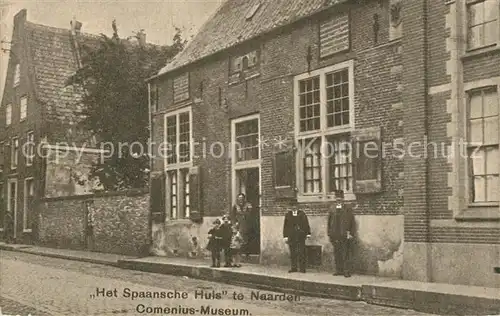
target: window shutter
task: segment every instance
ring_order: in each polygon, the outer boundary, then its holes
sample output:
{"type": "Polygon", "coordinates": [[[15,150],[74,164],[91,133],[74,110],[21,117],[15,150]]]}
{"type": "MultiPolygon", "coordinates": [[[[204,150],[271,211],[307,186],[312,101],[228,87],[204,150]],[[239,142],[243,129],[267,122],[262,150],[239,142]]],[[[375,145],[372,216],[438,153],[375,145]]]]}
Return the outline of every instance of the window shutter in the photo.
{"type": "Polygon", "coordinates": [[[359,194],[377,193],[382,191],[382,156],[381,129],[378,127],[358,130],[353,133],[353,161],[354,183],[354,193],[359,194]]]}
{"type": "Polygon", "coordinates": [[[201,185],[201,180],[200,167],[192,167],[189,173],[190,207],[190,219],[195,222],[201,222],[203,219],[203,211],[201,185]]]}
{"type": "Polygon", "coordinates": [[[286,150],[281,151],[274,153],[274,182],[276,198],[279,199],[295,199],[297,190],[296,191],[295,172],[296,167],[295,164],[295,151],[293,147],[291,147],[286,150]]]}
{"type": "Polygon", "coordinates": [[[350,47],[349,13],[344,13],[330,18],[321,22],[319,27],[320,39],[320,58],[326,57],[349,49],[350,47]]]}
{"type": "Polygon", "coordinates": [[[166,194],[165,189],[166,191],[166,178],[165,173],[160,174],[162,175],[152,178],[150,200],[152,221],[157,223],[161,223],[165,220],[166,208],[165,200],[166,194]]]}
{"type": "Polygon", "coordinates": [[[189,92],[189,73],[186,73],[174,79],[173,83],[174,103],[176,103],[187,100],[190,97],[189,92]]]}

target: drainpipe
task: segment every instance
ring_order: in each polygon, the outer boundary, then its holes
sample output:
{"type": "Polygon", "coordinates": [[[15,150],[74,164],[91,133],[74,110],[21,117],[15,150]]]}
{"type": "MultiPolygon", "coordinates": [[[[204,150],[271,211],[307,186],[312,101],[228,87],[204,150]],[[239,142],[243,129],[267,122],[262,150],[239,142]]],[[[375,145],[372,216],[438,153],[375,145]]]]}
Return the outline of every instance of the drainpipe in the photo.
{"type": "Polygon", "coordinates": [[[150,202],[148,213],[148,236],[147,241],[149,249],[152,249],[153,244],[152,231],[152,224],[151,201],[151,193],[152,185],[151,176],[153,163],[152,162],[153,151],[152,150],[152,140],[153,131],[152,122],[151,99],[150,97],[151,93],[151,83],[147,82],[148,91],[147,95],[148,103],[147,101],[148,107],[149,134],[148,148],[149,156],[149,174],[148,178],[150,202]]]}
{"type": "Polygon", "coordinates": [[[429,157],[428,148],[429,122],[429,96],[428,92],[429,87],[428,72],[428,18],[428,0],[423,1],[423,16],[424,24],[423,22],[424,34],[423,40],[424,52],[423,64],[424,70],[424,105],[425,103],[424,112],[424,122],[426,142],[425,143],[426,147],[424,148],[425,154],[425,176],[426,206],[425,217],[426,225],[425,236],[427,261],[426,266],[428,282],[433,282],[432,263],[432,244],[430,224],[431,224],[431,205],[429,197],[430,191],[430,182],[429,178],[430,174],[430,168],[429,164],[431,160],[429,157]]]}

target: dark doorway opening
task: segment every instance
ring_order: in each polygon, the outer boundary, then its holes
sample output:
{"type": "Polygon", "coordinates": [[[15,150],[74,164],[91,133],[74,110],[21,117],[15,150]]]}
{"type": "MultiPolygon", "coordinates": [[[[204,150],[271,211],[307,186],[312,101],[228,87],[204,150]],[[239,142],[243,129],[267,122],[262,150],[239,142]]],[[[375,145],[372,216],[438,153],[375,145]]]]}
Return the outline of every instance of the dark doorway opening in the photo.
{"type": "Polygon", "coordinates": [[[249,225],[247,250],[249,254],[257,255],[260,254],[260,182],[259,167],[249,168],[241,169],[236,172],[237,180],[237,193],[241,192],[245,194],[248,202],[252,205],[252,210],[249,216],[248,221],[249,225]]]}

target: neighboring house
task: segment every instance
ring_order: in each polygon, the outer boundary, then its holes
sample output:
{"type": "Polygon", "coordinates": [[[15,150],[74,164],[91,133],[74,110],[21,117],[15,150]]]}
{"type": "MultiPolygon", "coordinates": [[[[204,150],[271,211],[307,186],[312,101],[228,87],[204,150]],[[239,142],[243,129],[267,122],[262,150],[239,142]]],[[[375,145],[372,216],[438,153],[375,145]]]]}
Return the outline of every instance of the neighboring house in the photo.
{"type": "Polygon", "coordinates": [[[499,9],[497,0],[475,1],[465,5],[465,1],[403,0],[358,1],[340,0],[241,1],[227,0],[204,25],[183,52],[149,81],[153,148],[151,182],[153,251],[161,255],[190,255],[196,240],[204,247],[207,232],[214,218],[229,211],[239,192],[245,192],[255,211],[257,254],[261,264],[288,264],[288,248],[281,238],[285,211],[296,206],[308,213],[312,231],[309,250],[310,263],[327,270],[333,269],[333,254],[326,230],[328,209],[334,202],[334,189],[344,189],[348,202],[354,206],[357,225],[355,260],[356,270],[361,273],[401,277],[405,279],[489,286],[498,286],[499,278],[494,273],[500,246],[500,218],[498,176],[500,54],[499,9]],[[447,158],[447,148],[457,149],[464,138],[479,147],[480,160],[471,161],[459,155],[447,158]],[[356,152],[341,144],[345,141],[355,145],[356,152]],[[466,10],[491,14],[467,14],[466,10]]]}
{"type": "Polygon", "coordinates": [[[76,87],[66,85],[67,80],[78,69],[81,59],[79,46],[83,43],[90,44],[98,42],[99,37],[80,33],[81,22],[73,21],[68,29],[61,29],[27,22],[27,10],[22,10],[14,17],[14,28],[9,53],[10,54],[5,87],[0,110],[0,191],[3,197],[2,210],[0,220],[1,230],[5,229],[5,212],[10,212],[15,223],[12,233],[17,242],[31,243],[37,239],[39,219],[36,212],[37,201],[43,197],[65,196],[89,193],[94,186],[87,178],[92,163],[98,157],[99,151],[90,147],[96,143],[88,131],[83,131],[76,126],[80,119],[82,91],[76,87]]]}

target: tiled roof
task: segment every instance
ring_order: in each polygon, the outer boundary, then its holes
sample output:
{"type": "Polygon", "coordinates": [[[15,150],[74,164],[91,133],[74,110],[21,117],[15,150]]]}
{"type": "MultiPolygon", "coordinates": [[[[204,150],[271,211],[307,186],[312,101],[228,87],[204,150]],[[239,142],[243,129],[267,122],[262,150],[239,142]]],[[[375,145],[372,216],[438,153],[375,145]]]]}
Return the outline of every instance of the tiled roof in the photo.
{"type": "Polygon", "coordinates": [[[203,25],[198,33],[182,52],[170,63],[160,70],[157,75],[161,75],[238,44],[270,31],[278,27],[287,25],[337,4],[348,0],[228,0],[223,3],[212,17],[203,25]],[[245,18],[260,2],[260,6],[250,19],[245,18]]]}
{"type": "MultiPolygon", "coordinates": [[[[29,52],[29,56],[31,60],[32,77],[37,97],[44,107],[44,113],[46,121],[65,125],[68,124],[72,125],[79,121],[82,108],[81,102],[83,94],[81,90],[72,86],[67,86],[67,79],[74,74],[78,68],[77,60],[70,30],[57,28],[26,22],[25,29],[29,52]]],[[[78,35],[78,43],[94,43],[100,38],[96,36],[82,33],[78,35]]]]}

